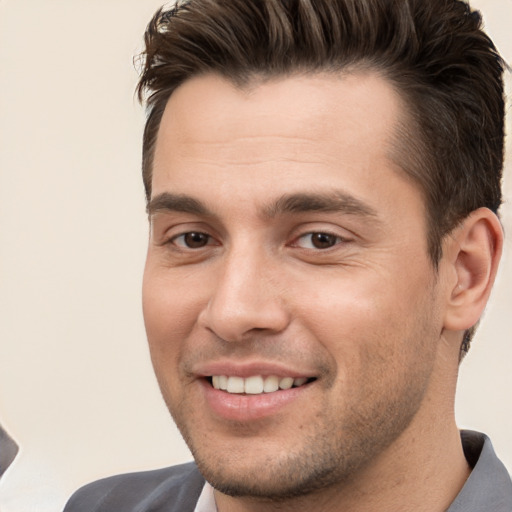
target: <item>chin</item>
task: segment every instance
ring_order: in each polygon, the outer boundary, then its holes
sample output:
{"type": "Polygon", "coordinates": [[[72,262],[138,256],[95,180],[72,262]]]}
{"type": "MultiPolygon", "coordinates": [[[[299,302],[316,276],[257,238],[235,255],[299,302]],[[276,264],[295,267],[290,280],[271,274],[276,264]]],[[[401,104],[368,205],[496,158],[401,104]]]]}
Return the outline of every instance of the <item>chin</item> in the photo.
{"type": "MultiPolygon", "coordinates": [[[[291,449],[281,444],[281,451],[275,443],[271,446],[251,447],[244,451],[230,450],[228,446],[217,447],[213,444],[189,444],[199,469],[207,481],[218,491],[228,496],[250,498],[260,501],[280,502],[305,496],[334,487],[338,488],[348,483],[359,474],[371,459],[369,455],[372,451],[364,450],[352,440],[344,440],[343,446],[326,443],[326,438],[321,439],[316,436],[310,438],[299,448],[291,449]]],[[[380,451],[383,447],[383,443],[378,444],[373,451],[380,451]]],[[[252,444],[251,440],[247,438],[247,444],[252,444]]]]}
{"type": "Polygon", "coordinates": [[[279,464],[275,464],[270,468],[264,466],[256,468],[247,468],[243,471],[231,471],[222,467],[214,467],[210,464],[203,464],[201,460],[196,460],[200,471],[208,482],[218,491],[226,495],[234,497],[255,499],[260,501],[279,502],[306,496],[331,486],[340,484],[340,475],[333,475],[331,468],[304,467],[303,463],[298,464],[294,463],[281,468],[279,464]]]}

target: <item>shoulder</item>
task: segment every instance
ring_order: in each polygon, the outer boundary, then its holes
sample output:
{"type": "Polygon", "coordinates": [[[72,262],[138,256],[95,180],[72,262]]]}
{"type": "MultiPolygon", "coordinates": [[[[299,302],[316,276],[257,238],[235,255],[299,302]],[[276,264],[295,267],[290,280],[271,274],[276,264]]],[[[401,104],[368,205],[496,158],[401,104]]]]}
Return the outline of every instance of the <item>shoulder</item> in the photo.
{"type": "Polygon", "coordinates": [[[450,507],[447,512],[512,512],[512,482],[507,470],[495,453],[489,438],[483,434],[471,431],[462,431],[461,436],[464,453],[472,471],[464,486],[450,507]]]}
{"type": "Polygon", "coordinates": [[[156,470],[114,476],[91,483],[78,490],[70,499],[63,512],[129,512],[134,511],[169,512],[176,511],[182,512],[193,511],[204,484],[204,480],[194,463],[190,463],[182,465],[156,470]]]}

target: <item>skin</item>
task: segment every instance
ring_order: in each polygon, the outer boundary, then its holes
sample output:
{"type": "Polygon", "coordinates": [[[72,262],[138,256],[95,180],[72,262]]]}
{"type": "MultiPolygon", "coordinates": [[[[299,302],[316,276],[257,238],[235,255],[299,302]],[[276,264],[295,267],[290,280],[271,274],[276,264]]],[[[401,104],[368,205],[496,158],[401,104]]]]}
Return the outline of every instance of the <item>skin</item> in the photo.
{"type": "Polygon", "coordinates": [[[406,114],[399,97],[389,84],[373,72],[363,74],[295,76],[256,83],[242,90],[214,74],[192,78],[174,92],[164,113],[156,145],[150,208],[151,231],[143,289],[144,315],[153,364],[165,400],[206,479],[214,486],[218,511],[305,510],[446,510],[469,474],[452,412],[462,331],[478,319],[492,283],[499,250],[499,223],[484,209],[449,238],[437,272],[427,254],[425,210],[421,193],[397,165],[391,144],[393,129],[406,114]],[[233,365],[234,370],[275,366],[295,374],[315,379],[270,414],[261,415],[243,398],[233,418],[217,413],[208,391],[204,373],[215,364],[233,365]]]}

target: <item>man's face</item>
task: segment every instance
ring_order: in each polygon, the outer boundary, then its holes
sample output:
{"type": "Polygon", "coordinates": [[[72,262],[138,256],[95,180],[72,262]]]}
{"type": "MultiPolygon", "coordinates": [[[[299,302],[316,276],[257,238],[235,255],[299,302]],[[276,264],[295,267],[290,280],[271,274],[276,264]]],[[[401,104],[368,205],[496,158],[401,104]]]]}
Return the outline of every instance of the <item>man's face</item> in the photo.
{"type": "Polygon", "coordinates": [[[218,489],[229,494],[284,498],[339,483],[360,471],[394,447],[405,431],[412,429],[420,412],[436,406],[429,394],[443,322],[440,287],[427,252],[425,210],[420,192],[392,162],[390,139],[402,112],[401,102],[387,82],[374,74],[357,73],[345,76],[321,75],[276,79],[242,90],[214,75],[192,78],[172,94],[163,117],[155,152],[151,214],[151,233],[143,290],[144,314],[153,363],[165,400],[205,477],[218,489]]]}

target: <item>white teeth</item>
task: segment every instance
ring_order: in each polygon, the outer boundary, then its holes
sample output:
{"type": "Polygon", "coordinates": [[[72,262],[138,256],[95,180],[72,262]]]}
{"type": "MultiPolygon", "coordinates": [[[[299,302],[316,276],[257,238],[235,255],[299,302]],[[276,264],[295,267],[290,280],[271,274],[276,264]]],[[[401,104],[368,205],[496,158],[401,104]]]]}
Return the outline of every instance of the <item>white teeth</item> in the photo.
{"type": "Polygon", "coordinates": [[[276,376],[269,376],[265,378],[257,375],[246,378],[231,376],[219,375],[221,376],[212,376],[212,385],[214,388],[236,394],[253,394],[270,393],[280,390],[286,390],[294,387],[298,387],[303,385],[309,380],[305,377],[297,378],[288,377],[280,378],[276,376]]]}
{"type": "Polygon", "coordinates": [[[230,393],[244,393],[245,389],[244,383],[244,379],[241,377],[232,376],[228,377],[227,387],[227,391],[230,393]]]}
{"type": "Polygon", "coordinates": [[[219,376],[219,389],[224,390],[224,391],[227,390],[228,380],[227,376],[221,375],[223,376],[219,376]]]}
{"type": "Polygon", "coordinates": [[[279,388],[283,390],[285,390],[289,389],[293,386],[294,380],[293,378],[289,377],[285,377],[279,381],[279,388]]]}
{"type": "Polygon", "coordinates": [[[261,394],[264,389],[264,384],[262,376],[253,376],[245,379],[245,394],[261,394]]]}
{"type": "Polygon", "coordinates": [[[265,379],[264,384],[263,391],[266,393],[274,392],[278,390],[279,388],[279,378],[275,376],[270,376],[265,379]]]}

